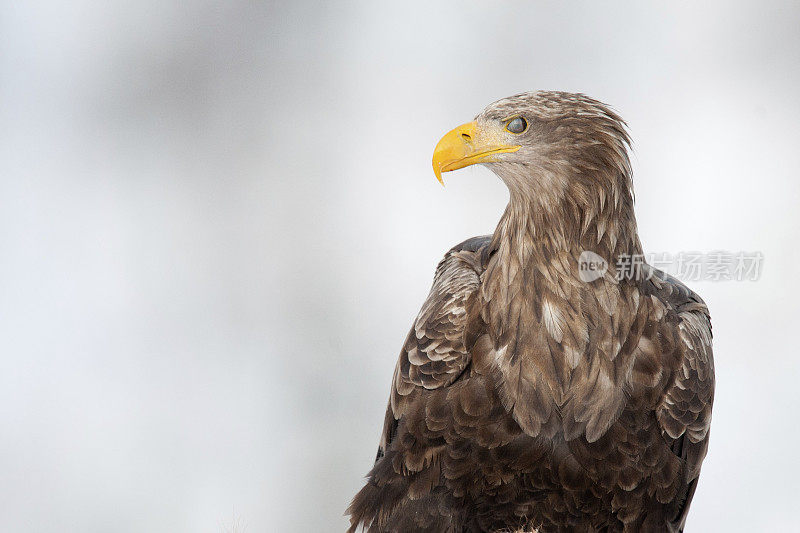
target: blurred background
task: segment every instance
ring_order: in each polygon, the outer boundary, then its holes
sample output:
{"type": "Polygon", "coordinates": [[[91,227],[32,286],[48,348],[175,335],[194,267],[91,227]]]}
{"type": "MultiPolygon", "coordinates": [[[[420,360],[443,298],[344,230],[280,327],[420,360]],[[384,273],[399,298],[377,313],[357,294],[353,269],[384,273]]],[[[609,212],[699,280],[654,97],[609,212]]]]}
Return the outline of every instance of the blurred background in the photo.
{"type": "Polygon", "coordinates": [[[713,312],[718,385],[711,445],[688,521],[688,531],[785,531],[797,526],[794,508],[800,489],[797,339],[800,221],[797,151],[800,131],[800,5],[794,2],[604,3],[508,2],[143,2],[1,2],[0,13],[0,531],[97,532],[343,531],[343,513],[374,459],[395,360],[443,253],[457,241],[492,232],[507,200],[507,191],[488,169],[473,167],[448,176],[443,190],[429,168],[432,150],[440,136],[498,98],[533,89],[579,90],[613,105],[629,123],[635,143],[634,165],[640,235],[646,252],[762,251],[764,272],[758,282],[690,282],[713,312]]]}

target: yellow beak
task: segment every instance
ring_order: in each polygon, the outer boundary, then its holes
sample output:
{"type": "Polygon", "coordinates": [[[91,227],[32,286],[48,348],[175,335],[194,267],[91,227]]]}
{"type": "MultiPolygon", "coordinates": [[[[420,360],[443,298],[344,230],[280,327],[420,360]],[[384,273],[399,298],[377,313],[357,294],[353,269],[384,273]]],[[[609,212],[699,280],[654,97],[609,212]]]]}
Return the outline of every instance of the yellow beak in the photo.
{"type": "Polygon", "coordinates": [[[516,145],[508,145],[501,142],[502,132],[483,132],[479,130],[477,123],[473,121],[462,125],[447,133],[439,142],[434,151],[432,163],[434,172],[439,182],[443,184],[441,173],[466,167],[475,164],[496,161],[495,154],[515,152],[522,146],[516,145]]]}

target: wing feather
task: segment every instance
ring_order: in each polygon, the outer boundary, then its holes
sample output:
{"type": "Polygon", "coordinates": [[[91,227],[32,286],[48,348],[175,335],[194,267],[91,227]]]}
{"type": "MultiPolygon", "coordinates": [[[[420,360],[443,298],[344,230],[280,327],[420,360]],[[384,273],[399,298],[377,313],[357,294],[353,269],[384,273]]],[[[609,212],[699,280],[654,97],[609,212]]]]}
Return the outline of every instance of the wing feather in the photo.
{"type": "Polygon", "coordinates": [[[664,279],[655,279],[660,286],[660,294],[665,301],[673,306],[679,317],[677,341],[676,349],[680,357],[677,369],[657,409],[657,417],[663,432],[674,440],[686,435],[692,443],[700,443],[706,439],[709,431],[714,391],[714,367],[712,347],[712,332],[710,318],[707,307],[701,298],[675,279],[664,275],[664,279]]]}
{"type": "Polygon", "coordinates": [[[487,236],[467,240],[450,250],[437,267],[432,287],[407,337],[397,363],[376,462],[367,484],[355,497],[348,511],[351,516],[351,532],[362,523],[368,531],[382,530],[392,521],[392,531],[407,531],[446,530],[456,518],[441,509],[445,496],[434,489],[442,476],[459,477],[470,473],[454,471],[455,466],[469,463],[441,456],[441,447],[429,445],[443,439],[448,432],[478,434],[478,421],[483,420],[490,407],[483,384],[461,379],[470,366],[470,349],[476,342],[466,340],[470,304],[480,284],[482,256],[491,238],[487,236]],[[458,393],[451,397],[454,387],[459,387],[458,393]],[[417,437],[424,435],[427,446],[417,437]]]}
{"type": "Polygon", "coordinates": [[[715,385],[711,322],[707,307],[701,298],[676,279],[659,272],[652,279],[659,298],[676,311],[679,319],[674,349],[678,357],[677,366],[656,409],[656,417],[664,438],[671,443],[671,450],[683,463],[685,493],[677,495],[681,503],[670,523],[676,532],[682,530],[697,483],[702,462],[707,452],[715,385]]]}
{"type": "MultiPolygon", "coordinates": [[[[448,251],[437,267],[431,289],[407,337],[396,366],[384,430],[381,440],[379,454],[384,453],[391,441],[397,421],[409,407],[403,400],[419,387],[430,390],[447,387],[457,380],[470,363],[470,355],[465,339],[469,303],[480,284],[481,265],[480,252],[489,243],[489,236],[467,240],[448,251]]],[[[431,421],[435,425],[435,416],[431,421]]]]}

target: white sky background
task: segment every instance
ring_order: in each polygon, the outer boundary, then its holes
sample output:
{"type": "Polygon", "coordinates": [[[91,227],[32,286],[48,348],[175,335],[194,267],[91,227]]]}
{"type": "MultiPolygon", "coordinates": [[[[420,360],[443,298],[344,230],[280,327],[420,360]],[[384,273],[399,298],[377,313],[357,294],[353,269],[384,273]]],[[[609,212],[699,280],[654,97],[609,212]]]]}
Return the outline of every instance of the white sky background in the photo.
{"type": "Polygon", "coordinates": [[[432,150],[440,136],[498,98],[537,88],[582,91],[614,105],[628,121],[635,141],[634,166],[640,236],[647,252],[762,250],[766,261],[760,282],[690,283],[707,301],[713,317],[718,384],[711,445],[688,522],[689,531],[784,531],[796,526],[795,500],[800,496],[798,354],[800,191],[797,157],[800,134],[800,7],[792,2],[708,3],[704,6],[648,7],[642,2],[561,5],[554,2],[346,3],[191,3],[178,8],[152,1],[104,3],[76,2],[59,7],[33,1],[0,3],[0,523],[2,532],[220,532],[240,521],[248,532],[344,530],[343,513],[374,458],[395,359],[444,251],[467,237],[493,231],[508,194],[488,169],[474,167],[447,175],[443,190],[429,169],[432,150]]]}

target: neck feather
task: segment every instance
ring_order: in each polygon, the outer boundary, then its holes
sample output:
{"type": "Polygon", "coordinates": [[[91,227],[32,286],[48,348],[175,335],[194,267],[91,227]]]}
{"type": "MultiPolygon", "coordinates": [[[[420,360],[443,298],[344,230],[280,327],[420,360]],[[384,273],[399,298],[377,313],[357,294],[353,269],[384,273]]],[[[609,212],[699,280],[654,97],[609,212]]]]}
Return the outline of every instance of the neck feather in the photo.
{"type": "Polygon", "coordinates": [[[543,205],[541,198],[522,193],[511,188],[511,199],[493,236],[490,256],[481,286],[481,314],[494,348],[493,365],[501,375],[499,391],[504,403],[526,432],[563,430],[569,439],[586,430],[588,436],[608,427],[592,420],[575,423],[582,415],[571,414],[560,421],[553,413],[572,413],[576,405],[596,405],[601,400],[586,396],[597,387],[580,388],[582,383],[592,381],[587,369],[599,369],[602,401],[607,403],[604,412],[615,413],[624,395],[612,378],[625,372],[615,367],[628,363],[628,359],[616,357],[634,314],[621,311],[638,307],[638,293],[634,283],[616,280],[616,259],[620,254],[641,254],[629,192],[580,208],[567,202],[543,205]],[[584,250],[593,252],[607,260],[607,270],[600,278],[587,281],[580,278],[579,259],[584,250]],[[528,416],[533,408],[539,413],[538,419],[528,416]]]}
{"type": "Polygon", "coordinates": [[[570,178],[540,171],[535,178],[501,175],[510,190],[510,201],[494,233],[492,250],[504,250],[506,259],[515,258],[520,264],[535,263],[540,270],[552,270],[553,275],[578,276],[578,260],[583,252],[589,251],[598,255],[608,263],[609,273],[615,274],[618,257],[642,254],[633,208],[632,192],[626,184],[631,182],[627,175],[609,182],[616,184],[607,190],[569,187],[570,178]],[[538,179],[540,192],[531,190],[529,184],[538,179]],[[558,263],[570,258],[574,269],[558,263]]]}

